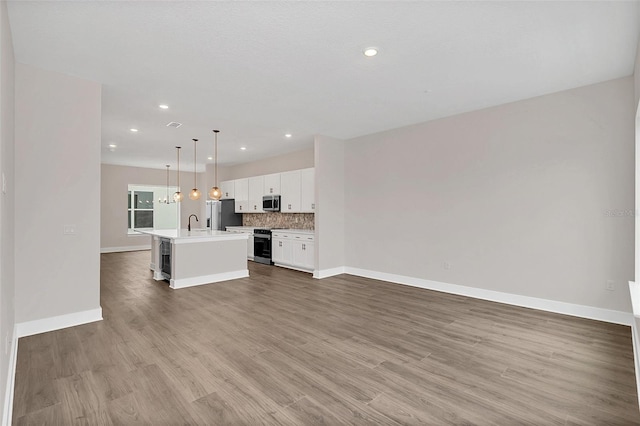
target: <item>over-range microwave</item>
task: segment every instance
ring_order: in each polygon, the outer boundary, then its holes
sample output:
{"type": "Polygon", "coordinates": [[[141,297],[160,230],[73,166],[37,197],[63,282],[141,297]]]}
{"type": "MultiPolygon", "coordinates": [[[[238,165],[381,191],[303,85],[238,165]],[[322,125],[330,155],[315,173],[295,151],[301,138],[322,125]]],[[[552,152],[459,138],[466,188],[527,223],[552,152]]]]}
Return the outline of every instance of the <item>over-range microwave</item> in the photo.
{"type": "Polygon", "coordinates": [[[268,196],[263,196],[263,200],[262,207],[263,211],[268,211],[279,212],[280,210],[280,195],[266,195],[268,196]]]}

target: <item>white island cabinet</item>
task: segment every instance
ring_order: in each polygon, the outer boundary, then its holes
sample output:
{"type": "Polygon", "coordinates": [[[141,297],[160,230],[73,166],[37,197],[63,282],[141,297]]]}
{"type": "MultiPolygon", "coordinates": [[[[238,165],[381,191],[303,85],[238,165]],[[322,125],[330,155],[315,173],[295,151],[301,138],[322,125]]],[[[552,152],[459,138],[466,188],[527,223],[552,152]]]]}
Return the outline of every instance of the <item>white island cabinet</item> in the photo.
{"type": "Polygon", "coordinates": [[[243,233],[234,233],[205,229],[198,229],[190,231],[183,229],[167,230],[137,230],[135,231],[152,236],[151,267],[154,273],[153,278],[157,280],[168,279],[171,288],[176,289],[247,277],[249,276],[247,261],[247,242],[250,235],[243,233]]]}
{"type": "Polygon", "coordinates": [[[234,233],[244,233],[248,235],[247,254],[247,259],[253,261],[254,259],[254,236],[253,234],[255,227],[247,226],[227,226],[226,231],[234,233]]]}

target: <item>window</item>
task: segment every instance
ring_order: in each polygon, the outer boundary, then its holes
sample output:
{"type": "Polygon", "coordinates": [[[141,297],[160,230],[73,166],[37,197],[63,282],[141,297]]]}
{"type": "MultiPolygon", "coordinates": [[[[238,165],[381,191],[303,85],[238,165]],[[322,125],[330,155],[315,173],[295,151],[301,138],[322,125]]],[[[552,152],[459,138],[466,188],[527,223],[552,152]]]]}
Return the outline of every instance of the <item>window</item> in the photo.
{"type": "Polygon", "coordinates": [[[135,233],[134,229],[169,229],[177,227],[178,207],[176,203],[166,203],[167,191],[171,196],[177,189],[170,187],[168,192],[166,186],[154,186],[132,185],[130,183],[128,190],[128,232],[131,234],[135,233]]]}

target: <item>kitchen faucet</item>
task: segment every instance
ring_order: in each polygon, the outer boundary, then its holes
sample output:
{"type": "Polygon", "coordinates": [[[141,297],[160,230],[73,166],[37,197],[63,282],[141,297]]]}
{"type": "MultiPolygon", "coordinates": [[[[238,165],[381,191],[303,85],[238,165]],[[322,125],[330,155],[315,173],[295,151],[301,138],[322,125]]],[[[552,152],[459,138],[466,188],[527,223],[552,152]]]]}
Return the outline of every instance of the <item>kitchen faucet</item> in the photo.
{"type": "Polygon", "coordinates": [[[196,222],[198,222],[199,221],[197,215],[193,214],[191,214],[188,219],[188,231],[191,231],[191,224],[190,222],[192,217],[195,217],[196,222]]]}

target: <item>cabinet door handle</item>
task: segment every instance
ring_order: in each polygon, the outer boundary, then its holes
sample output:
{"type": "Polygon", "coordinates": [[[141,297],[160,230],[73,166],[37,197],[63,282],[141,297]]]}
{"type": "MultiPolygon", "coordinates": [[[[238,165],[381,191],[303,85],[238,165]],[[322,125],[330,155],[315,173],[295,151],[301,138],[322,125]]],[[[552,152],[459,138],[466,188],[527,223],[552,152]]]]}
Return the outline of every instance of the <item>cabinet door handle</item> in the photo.
{"type": "Polygon", "coordinates": [[[290,211],[291,207],[291,204],[288,204],[288,208],[290,211]]]}
{"type": "Polygon", "coordinates": [[[302,244],[302,250],[306,250],[306,248],[305,244],[302,244]]]}
{"type": "Polygon", "coordinates": [[[315,209],[315,203],[312,203],[311,205],[311,209],[315,209]]]}
{"type": "Polygon", "coordinates": [[[273,193],[273,188],[270,188],[270,193],[273,193]]]}
{"type": "Polygon", "coordinates": [[[282,241],[279,241],[279,247],[282,247],[282,241]]]}
{"type": "Polygon", "coordinates": [[[254,210],[258,209],[257,208],[256,204],[255,206],[254,204],[254,210]]]}
{"type": "Polygon", "coordinates": [[[239,206],[239,210],[242,210],[242,206],[239,206]]]}

